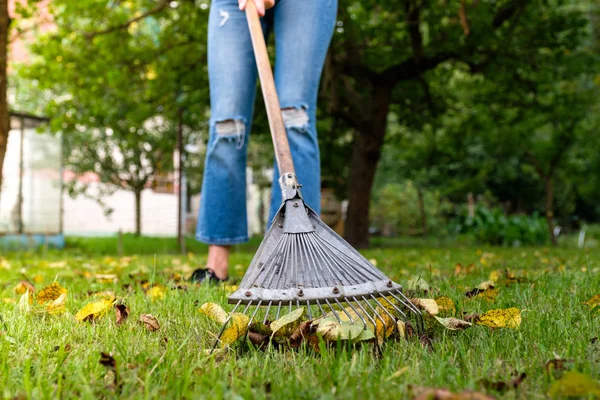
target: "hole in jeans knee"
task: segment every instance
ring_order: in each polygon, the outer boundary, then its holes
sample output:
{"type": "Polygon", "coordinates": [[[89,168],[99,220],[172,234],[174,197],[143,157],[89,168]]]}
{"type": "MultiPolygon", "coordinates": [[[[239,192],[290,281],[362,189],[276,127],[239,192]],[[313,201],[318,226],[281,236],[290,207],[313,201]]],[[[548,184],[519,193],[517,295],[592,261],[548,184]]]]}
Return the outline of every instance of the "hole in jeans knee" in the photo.
{"type": "Polygon", "coordinates": [[[288,108],[283,108],[281,111],[284,125],[288,128],[306,129],[308,124],[309,120],[308,114],[306,108],[302,107],[297,108],[295,107],[290,107],[288,108]]]}
{"type": "Polygon", "coordinates": [[[244,121],[237,119],[226,119],[228,120],[216,121],[215,126],[216,139],[225,138],[236,142],[236,148],[241,149],[243,146],[245,138],[245,133],[246,127],[244,121]]]}

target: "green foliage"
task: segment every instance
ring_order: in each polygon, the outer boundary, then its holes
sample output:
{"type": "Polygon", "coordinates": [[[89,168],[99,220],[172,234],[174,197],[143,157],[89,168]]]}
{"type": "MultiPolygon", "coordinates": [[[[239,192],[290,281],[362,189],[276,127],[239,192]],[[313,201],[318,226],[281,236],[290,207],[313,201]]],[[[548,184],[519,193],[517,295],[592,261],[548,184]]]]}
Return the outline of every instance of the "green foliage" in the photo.
{"type": "Polygon", "coordinates": [[[371,216],[374,226],[383,233],[390,234],[406,233],[411,234],[427,234],[423,229],[423,218],[425,218],[426,229],[440,234],[440,229],[444,229],[446,221],[445,216],[450,208],[450,204],[440,197],[440,192],[421,189],[422,205],[419,198],[419,188],[410,180],[403,183],[389,183],[378,190],[373,197],[371,216]]]}
{"type": "Polygon", "coordinates": [[[532,216],[519,214],[506,215],[504,211],[498,207],[493,208],[481,207],[477,207],[473,217],[467,215],[463,215],[459,218],[456,226],[458,233],[472,235],[478,242],[483,244],[516,246],[545,244],[548,240],[548,228],[545,219],[534,213],[532,216]]]}

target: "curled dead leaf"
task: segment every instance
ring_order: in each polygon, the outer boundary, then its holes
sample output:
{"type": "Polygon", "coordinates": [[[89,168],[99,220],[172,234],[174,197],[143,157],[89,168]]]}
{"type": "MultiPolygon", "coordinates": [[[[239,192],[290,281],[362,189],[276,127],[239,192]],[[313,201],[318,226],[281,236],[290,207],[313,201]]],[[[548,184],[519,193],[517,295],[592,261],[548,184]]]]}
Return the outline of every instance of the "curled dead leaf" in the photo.
{"type": "Polygon", "coordinates": [[[151,314],[141,314],[139,320],[145,327],[148,330],[153,332],[158,330],[160,329],[160,325],[157,319],[151,314]]]}
{"type": "Polygon", "coordinates": [[[439,312],[439,307],[435,299],[424,299],[414,298],[410,300],[414,305],[425,311],[430,315],[434,316],[438,314],[439,312]]]}
{"type": "Polygon", "coordinates": [[[117,303],[114,305],[116,317],[116,323],[117,325],[121,325],[128,317],[130,313],[129,307],[122,303],[117,303]]]}
{"type": "Polygon", "coordinates": [[[88,321],[92,322],[106,314],[112,307],[115,298],[105,298],[95,302],[89,303],[80,310],[79,310],[75,316],[75,319],[79,321],[88,321]]]}
{"type": "Polygon", "coordinates": [[[50,303],[46,305],[46,306],[45,310],[50,314],[58,314],[63,312],[67,310],[65,306],[67,298],[67,293],[62,293],[59,297],[50,303]]]}
{"type": "Polygon", "coordinates": [[[443,326],[447,329],[450,330],[463,330],[468,328],[472,326],[472,323],[459,319],[451,317],[447,318],[442,318],[435,316],[433,317],[443,326]]]}

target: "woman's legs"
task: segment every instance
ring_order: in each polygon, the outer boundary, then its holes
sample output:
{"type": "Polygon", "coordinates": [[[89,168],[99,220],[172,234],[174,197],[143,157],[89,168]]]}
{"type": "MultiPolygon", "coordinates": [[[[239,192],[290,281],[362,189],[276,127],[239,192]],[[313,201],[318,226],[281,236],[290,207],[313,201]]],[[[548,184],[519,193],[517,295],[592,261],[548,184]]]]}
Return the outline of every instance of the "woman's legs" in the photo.
{"type": "Polygon", "coordinates": [[[207,268],[213,271],[217,277],[222,279],[227,277],[228,254],[230,245],[247,241],[248,237],[246,206],[246,157],[248,136],[250,131],[256,88],[257,74],[249,32],[244,12],[240,11],[237,0],[214,0],[211,5],[208,36],[208,62],[211,102],[210,134],[207,149],[196,238],[201,241],[209,244],[207,268]]]}
{"type": "MultiPolygon", "coordinates": [[[[316,127],[316,118],[317,96],[321,74],[336,20],[337,8],[337,0],[279,0],[273,10],[276,56],[274,77],[281,105],[283,118],[299,182],[303,185],[301,191],[306,204],[318,213],[320,212],[320,158],[316,127]]],[[[281,205],[281,194],[278,182],[279,172],[275,164],[275,170],[269,220],[271,221],[281,205]]]]}

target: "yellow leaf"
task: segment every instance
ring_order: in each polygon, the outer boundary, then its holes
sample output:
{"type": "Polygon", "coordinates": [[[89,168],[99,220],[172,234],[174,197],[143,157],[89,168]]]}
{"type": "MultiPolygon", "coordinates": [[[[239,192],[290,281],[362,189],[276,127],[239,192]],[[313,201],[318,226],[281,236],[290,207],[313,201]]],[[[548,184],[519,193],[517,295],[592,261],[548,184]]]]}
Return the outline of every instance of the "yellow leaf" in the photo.
{"type": "Polygon", "coordinates": [[[146,293],[150,298],[153,301],[157,300],[162,299],[164,298],[167,292],[167,288],[163,286],[159,285],[156,285],[146,291],[146,293]]]}
{"type": "Polygon", "coordinates": [[[377,306],[376,311],[377,316],[378,314],[382,318],[375,318],[376,326],[375,333],[380,343],[385,339],[392,335],[394,331],[395,324],[395,320],[388,315],[381,307],[377,306]],[[383,329],[385,324],[385,330],[383,329]]]}
{"type": "Polygon", "coordinates": [[[515,329],[519,327],[521,323],[521,311],[513,307],[514,308],[502,309],[497,309],[488,311],[478,316],[475,321],[479,325],[481,325],[496,328],[508,328],[515,329]]]}
{"type": "Polygon", "coordinates": [[[434,318],[442,325],[447,329],[450,330],[463,330],[467,328],[472,326],[472,323],[460,319],[454,318],[442,318],[435,316],[434,318]]]}
{"type": "Polygon", "coordinates": [[[291,335],[294,331],[299,325],[301,321],[302,316],[304,315],[305,309],[303,306],[293,311],[272,322],[270,325],[272,332],[272,336],[276,336],[278,337],[291,335]]]}
{"type": "Polygon", "coordinates": [[[40,291],[37,296],[37,300],[39,304],[43,304],[49,301],[53,301],[60,297],[61,294],[69,292],[65,288],[61,287],[57,282],[55,282],[48,286],[47,286],[40,291]]]}
{"type": "Polygon", "coordinates": [[[199,311],[214,321],[220,324],[224,324],[228,316],[226,312],[219,305],[215,303],[209,302],[210,303],[205,303],[200,307],[199,311]]]}
{"type": "Polygon", "coordinates": [[[435,299],[418,299],[414,298],[410,300],[413,304],[427,312],[428,314],[433,316],[438,314],[439,312],[439,307],[435,299]]]}
{"type": "Polygon", "coordinates": [[[239,313],[233,313],[227,327],[220,338],[221,348],[233,343],[246,334],[248,328],[249,318],[247,315],[239,313]]]}
{"type": "Polygon", "coordinates": [[[585,398],[596,398],[600,397],[600,383],[586,375],[578,372],[569,371],[564,374],[560,380],[555,381],[550,389],[549,394],[552,397],[585,398]]]}
{"type": "Polygon", "coordinates": [[[50,314],[57,314],[66,311],[66,309],[65,305],[67,297],[67,293],[62,293],[57,299],[50,303],[46,305],[46,311],[50,314]]]}
{"type": "Polygon", "coordinates": [[[107,311],[111,309],[115,298],[106,298],[104,299],[90,303],[85,306],[75,315],[75,319],[79,321],[92,321],[99,318],[104,315],[107,311]]]}
{"type": "Polygon", "coordinates": [[[2,301],[7,304],[12,304],[16,303],[15,299],[11,298],[3,298],[2,301]]]}
{"type": "Polygon", "coordinates": [[[600,294],[597,294],[592,297],[586,302],[582,303],[587,305],[592,309],[599,305],[600,305],[600,294]]]}
{"type": "Polygon", "coordinates": [[[435,299],[435,301],[438,305],[439,311],[442,314],[453,316],[456,312],[456,308],[452,299],[446,296],[440,296],[435,299]]]}
{"type": "Polygon", "coordinates": [[[499,282],[499,281],[504,273],[504,271],[500,270],[495,270],[491,272],[489,276],[489,280],[495,283],[495,282],[499,282]]]}
{"type": "Polygon", "coordinates": [[[35,288],[30,282],[23,280],[13,288],[13,290],[16,294],[20,295],[24,293],[29,290],[31,294],[35,292],[35,288]]]}
{"type": "Polygon", "coordinates": [[[404,321],[400,320],[398,320],[397,323],[398,332],[402,338],[406,338],[406,325],[404,321]]]}
{"type": "Polygon", "coordinates": [[[498,296],[499,290],[494,288],[490,289],[488,289],[483,291],[479,293],[474,297],[478,298],[482,298],[489,302],[494,302],[497,296],[498,296]]]}

